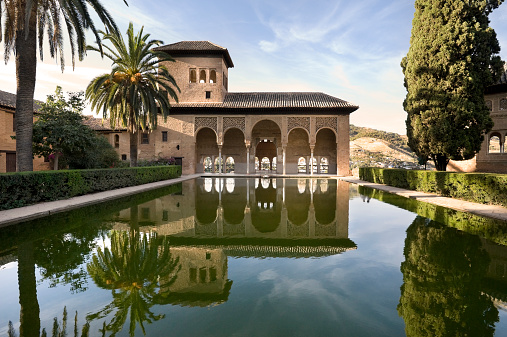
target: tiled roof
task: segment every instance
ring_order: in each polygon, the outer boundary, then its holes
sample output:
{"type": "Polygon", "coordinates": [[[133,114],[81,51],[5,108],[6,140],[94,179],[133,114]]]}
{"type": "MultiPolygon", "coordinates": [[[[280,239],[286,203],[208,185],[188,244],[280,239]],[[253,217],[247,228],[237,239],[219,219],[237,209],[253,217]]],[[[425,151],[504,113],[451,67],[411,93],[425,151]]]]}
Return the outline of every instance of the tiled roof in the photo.
{"type": "MultiPolygon", "coordinates": [[[[3,91],[0,90],[0,106],[13,109],[15,110],[16,104],[16,94],[11,93],[3,91]]],[[[40,101],[34,100],[34,111],[38,111],[40,108],[40,101]]]]}
{"type": "Polygon", "coordinates": [[[358,106],[332,96],[323,93],[315,92],[253,92],[251,93],[227,93],[223,103],[185,103],[173,104],[173,108],[196,108],[231,109],[239,110],[246,109],[253,110],[257,109],[262,110],[268,109],[272,110],[279,109],[285,113],[289,110],[333,110],[336,112],[346,112],[350,113],[358,109],[358,106]]]}
{"type": "Polygon", "coordinates": [[[215,44],[208,41],[182,41],[175,43],[166,45],[154,48],[154,50],[160,51],[164,51],[173,56],[179,55],[190,54],[218,54],[223,55],[229,68],[235,67],[227,49],[215,44]]]}
{"type": "Polygon", "coordinates": [[[87,125],[88,126],[93,130],[98,131],[119,131],[126,130],[126,128],[117,128],[115,129],[111,128],[109,119],[95,118],[91,116],[86,116],[84,120],[83,119],[83,124],[87,125]]]}

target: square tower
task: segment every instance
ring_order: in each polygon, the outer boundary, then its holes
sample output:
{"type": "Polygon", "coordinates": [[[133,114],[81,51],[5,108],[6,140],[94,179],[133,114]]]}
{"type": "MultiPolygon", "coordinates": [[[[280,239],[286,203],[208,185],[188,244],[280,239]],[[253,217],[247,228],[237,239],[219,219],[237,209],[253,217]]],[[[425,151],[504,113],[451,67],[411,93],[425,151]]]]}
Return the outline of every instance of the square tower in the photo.
{"type": "Polygon", "coordinates": [[[174,78],[181,91],[178,95],[179,103],[222,103],[228,90],[228,69],[234,66],[227,49],[207,41],[184,41],[176,43],[162,46],[154,49],[168,53],[176,62],[164,62],[163,64],[174,78]]]}

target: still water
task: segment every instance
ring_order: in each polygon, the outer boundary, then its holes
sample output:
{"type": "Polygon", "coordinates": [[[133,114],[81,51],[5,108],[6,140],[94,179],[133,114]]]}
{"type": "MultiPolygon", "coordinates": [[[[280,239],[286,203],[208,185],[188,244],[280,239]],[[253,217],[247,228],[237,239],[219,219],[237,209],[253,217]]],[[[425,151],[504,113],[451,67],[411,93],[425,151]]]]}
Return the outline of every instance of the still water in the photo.
{"type": "Polygon", "coordinates": [[[51,336],[54,330],[66,331],[67,336],[268,336],[507,336],[507,224],[421,203],[331,179],[224,179],[206,178],[188,181],[178,185],[6,228],[0,230],[0,336],[38,336],[44,330],[51,336]]]}

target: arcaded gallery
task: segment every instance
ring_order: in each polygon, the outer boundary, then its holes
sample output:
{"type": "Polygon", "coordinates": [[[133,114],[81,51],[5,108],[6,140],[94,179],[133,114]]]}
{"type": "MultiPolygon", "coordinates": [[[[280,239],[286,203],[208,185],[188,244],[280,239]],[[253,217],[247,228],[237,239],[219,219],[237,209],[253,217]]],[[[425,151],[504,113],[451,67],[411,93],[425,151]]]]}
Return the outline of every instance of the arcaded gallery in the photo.
{"type": "MultiPolygon", "coordinates": [[[[184,41],[156,48],[171,55],[175,61],[164,64],[175,79],[181,91],[178,104],[173,102],[167,122],[160,119],[157,130],[139,136],[139,159],[149,159],[161,157],[176,157],[183,167],[183,174],[204,173],[227,173],[252,174],[256,173],[349,175],[349,116],[358,106],[327,94],[315,92],[260,92],[238,93],[228,92],[228,70],[234,65],[227,49],[207,41],[184,41]]],[[[109,139],[124,160],[128,160],[128,142],[120,141],[120,137],[128,139],[124,131],[110,130],[109,139]]]]}

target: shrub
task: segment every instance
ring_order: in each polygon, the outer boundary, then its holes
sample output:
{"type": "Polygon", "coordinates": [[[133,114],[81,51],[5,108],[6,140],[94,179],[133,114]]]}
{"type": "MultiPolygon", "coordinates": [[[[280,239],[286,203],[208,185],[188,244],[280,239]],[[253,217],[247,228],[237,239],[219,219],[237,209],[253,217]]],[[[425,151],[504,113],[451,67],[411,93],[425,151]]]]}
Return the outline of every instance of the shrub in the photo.
{"type": "Polygon", "coordinates": [[[181,166],[169,166],[105,169],[77,170],[45,171],[12,173],[0,174],[0,210],[14,208],[36,203],[70,198],[74,196],[126,187],[175,178],[181,176],[181,166]]]}
{"type": "Polygon", "coordinates": [[[359,175],[360,179],[371,182],[389,185],[390,186],[438,194],[443,196],[461,199],[484,204],[494,204],[507,206],[507,175],[482,173],[463,173],[438,171],[411,170],[372,168],[359,168],[359,175]]]}

